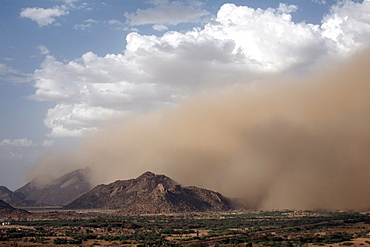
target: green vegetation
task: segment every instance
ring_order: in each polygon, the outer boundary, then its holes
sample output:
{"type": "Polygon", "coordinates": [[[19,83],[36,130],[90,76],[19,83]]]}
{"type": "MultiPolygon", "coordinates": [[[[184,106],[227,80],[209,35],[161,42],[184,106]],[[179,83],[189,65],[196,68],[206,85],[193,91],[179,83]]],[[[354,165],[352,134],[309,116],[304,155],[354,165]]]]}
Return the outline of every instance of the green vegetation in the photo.
{"type": "MultiPolygon", "coordinates": [[[[187,214],[174,216],[162,215],[140,216],[122,216],[102,215],[69,219],[23,221],[13,222],[17,227],[0,229],[0,241],[19,241],[35,243],[52,243],[56,245],[80,245],[89,240],[93,240],[95,245],[102,245],[107,242],[112,245],[133,244],[147,246],[201,246],[205,245],[242,244],[249,246],[256,244],[268,246],[300,246],[310,243],[317,245],[340,243],[345,247],[354,244],[350,241],[356,238],[369,238],[370,228],[370,213],[347,212],[295,211],[259,211],[257,212],[221,214],[187,214]]],[[[370,244],[370,239],[363,243],[370,244]]]]}

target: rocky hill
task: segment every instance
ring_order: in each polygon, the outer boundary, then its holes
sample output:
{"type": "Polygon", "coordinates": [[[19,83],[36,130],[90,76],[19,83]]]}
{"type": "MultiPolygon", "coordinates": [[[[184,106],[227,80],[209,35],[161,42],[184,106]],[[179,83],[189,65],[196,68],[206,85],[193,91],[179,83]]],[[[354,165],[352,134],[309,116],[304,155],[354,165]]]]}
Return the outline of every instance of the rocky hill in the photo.
{"type": "Polygon", "coordinates": [[[27,206],[26,202],[23,200],[13,192],[6,187],[4,186],[0,186],[0,200],[2,200],[7,203],[13,206],[27,206]]]}
{"type": "Polygon", "coordinates": [[[16,209],[4,201],[2,200],[0,200],[0,210],[8,210],[12,211],[10,210],[14,210],[16,209]]]}
{"type": "Polygon", "coordinates": [[[183,187],[171,179],[164,175],[157,175],[150,172],[146,172],[137,178],[128,180],[119,180],[107,185],[99,185],[63,208],[69,209],[118,209],[123,213],[135,214],[154,213],[191,212],[214,211],[225,211],[233,209],[228,199],[216,192],[191,186],[192,187],[183,187]]]}
{"type": "Polygon", "coordinates": [[[44,185],[40,185],[35,179],[25,185],[14,192],[17,197],[22,199],[26,201],[29,206],[58,206],[65,205],[69,203],[83,194],[90,190],[92,187],[89,182],[89,177],[91,172],[89,168],[84,168],[66,174],[56,179],[49,183],[44,185]]]}
{"type": "Polygon", "coordinates": [[[30,215],[30,214],[32,214],[25,210],[15,208],[10,205],[4,201],[2,200],[0,200],[0,220],[2,221],[10,218],[14,219],[18,219],[26,217],[30,215]]]}

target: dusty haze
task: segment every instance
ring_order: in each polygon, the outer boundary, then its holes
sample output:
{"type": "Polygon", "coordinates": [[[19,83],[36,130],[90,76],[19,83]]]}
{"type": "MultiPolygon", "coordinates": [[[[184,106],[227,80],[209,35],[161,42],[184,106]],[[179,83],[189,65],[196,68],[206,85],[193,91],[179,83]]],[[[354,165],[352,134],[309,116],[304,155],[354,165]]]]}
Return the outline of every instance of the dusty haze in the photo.
{"type": "Polygon", "coordinates": [[[297,79],[279,79],[275,78],[229,89],[216,94],[194,97],[180,106],[137,117],[83,138],[80,151],[75,155],[50,156],[43,159],[37,170],[46,170],[68,164],[68,169],[90,166],[95,173],[94,184],[107,183],[115,180],[135,177],[148,170],[166,175],[185,185],[194,185],[218,191],[229,197],[245,198],[265,209],[281,209],[285,208],[306,209],[363,209],[370,208],[370,52],[368,50],[331,70],[313,76],[297,79]]]}

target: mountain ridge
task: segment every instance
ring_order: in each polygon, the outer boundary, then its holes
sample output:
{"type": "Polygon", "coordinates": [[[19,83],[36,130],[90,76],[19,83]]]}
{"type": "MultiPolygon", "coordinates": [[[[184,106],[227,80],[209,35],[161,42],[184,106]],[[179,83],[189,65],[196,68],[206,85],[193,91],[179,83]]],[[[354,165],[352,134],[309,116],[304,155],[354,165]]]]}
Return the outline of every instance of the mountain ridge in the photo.
{"type": "Polygon", "coordinates": [[[18,197],[27,202],[28,206],[58,206],[67,204],[90,190],[92,187],[90,184],[89,179],[91,172],[90,168],[86,167],[86,168],[79,169],[63,175],[56,179],[44,185],[38,185],[36,178],[28,183],[15,191],[14,190],[14,194],[18,197]]]}
{"type": "Polygon", "coordinates": [[[0,200],[2,200],[7,203],[13,206],[19,207],[20,206],[25,206],[28,204],[23,200],[15,193],[9,189],[5,186],[0,186],[0,200]]]}
{"type": "Polygon", "coordinates": [[[184,187],[179,184],[168,177],[164,175],[157,175],[148,171],[136,178],[127,180],[118,180],[109,184],[102,184],[97,186],[91,190],[64,207],[66,209],[116,209],[123,213],[135,214],[158,213],[198,212],[211,211],[227,211],[233,209],[229,199],[218,193],[213,191],[192,186],[184,187]]]}

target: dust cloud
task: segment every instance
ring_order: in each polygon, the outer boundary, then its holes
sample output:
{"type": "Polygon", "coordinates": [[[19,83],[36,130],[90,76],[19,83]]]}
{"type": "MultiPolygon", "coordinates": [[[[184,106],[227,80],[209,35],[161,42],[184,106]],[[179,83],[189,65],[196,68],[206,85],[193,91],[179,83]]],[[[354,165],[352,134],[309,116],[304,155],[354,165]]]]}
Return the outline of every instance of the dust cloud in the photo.
{"type": "Polygon", "coordinates": [[[217,191],[231,198],[244,198],[263,209],[370,209],[370,51],[366,50],[333,69],[303,78],[271,78],[266,80],[232,88],[216,94],[197,96],[174,108],[136,117],[119,125],[115,125],[83,138],[80,149],[72,163],[82,167],[88,166],[94,171],[94,184],[107,183],[119,179],[133,178],[148,170],[157,173],[164,174],[184,185],[194,185],[217,191]]]}

